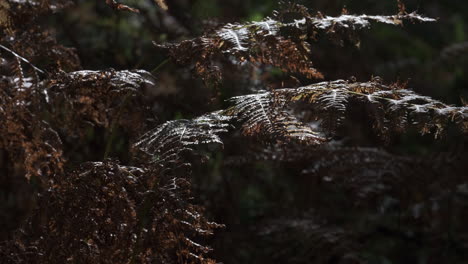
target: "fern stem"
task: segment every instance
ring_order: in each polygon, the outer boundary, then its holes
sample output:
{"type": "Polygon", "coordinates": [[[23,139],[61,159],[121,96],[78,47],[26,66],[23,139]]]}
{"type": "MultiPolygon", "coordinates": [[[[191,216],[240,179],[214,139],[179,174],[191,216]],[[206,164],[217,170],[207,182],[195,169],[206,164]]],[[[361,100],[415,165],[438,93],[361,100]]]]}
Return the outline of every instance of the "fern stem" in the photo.
{"type": "Polygon", "coordinates": [[[168,58],[163,61],[152,70],[151,71],[152,74],[154,74],[158,72],[158,70],[168,63],[170,60],[170,58],[168,58]]]}
{"type": "Polygon", "coordinates": [[[124,108],[128,101],[128,99],[131,95],[131,93],[128,93],[124,98],[122,103],[120,107],[119,108],[118,112],[115,117],[116,118],[113,118],[111,125],[108,131],[108,138],[103,158],[105,161],[109,156],[109,154],[111,150],[114,137],[115,136],[114,131],[117,122],[120,118],[123,107],[124,108]]]}
{"type": "Polygon", "coordinates": [[[46,73],[42,70],[33,65],[33,64],[26,59],[15,52],[0,44],[0,48],[1,48],[12,54],[12,55],[31,66],[33,69],[43,74],[45,74],[46,73]]]}

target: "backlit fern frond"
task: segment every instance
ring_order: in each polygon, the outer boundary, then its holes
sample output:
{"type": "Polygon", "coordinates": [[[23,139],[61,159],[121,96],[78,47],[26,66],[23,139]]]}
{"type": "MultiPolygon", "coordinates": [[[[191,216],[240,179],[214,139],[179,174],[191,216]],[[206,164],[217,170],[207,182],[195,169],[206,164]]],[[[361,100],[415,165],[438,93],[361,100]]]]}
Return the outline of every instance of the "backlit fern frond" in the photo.
{"type": "MultiPolygon", "coordinates": [[[[336,57],[342,62],[357,55],[330,56],[321,50],[319,40],[331,38],[340,42],[357,41],[357,33],[375,23],[398,26],[405,22],[431,22],[435,20],[407,12],[399,0],[400,13],[392,16],[351,15],[346,12],[336,17],[312,14],[303,5],[284,4],[279,11],[261,21],[230,23],[207,32],[200,37],[178,43],[161,45],[175,62],[192,68],[206,80],[220,80],[222,69],[228,76],[217,96],[226,97],[262,89],[260,93],[236,96],[226,102],[227,108],[206,114],[213,104],[201,105],[193,104],[207,98],[199,83],[191,83],[184,69],[173,67],[163,70],[160,88],[151,73],[139,70],[82,70],[77,50],[59,45],[60,41],[75,43],[85,66],[99,67],[108,62],[120,68],[130,65],[146,67],[151,63],[144,55],[148,37],[172,41],[183,33],[197,32],[198,19],[206,2],[154,0],[159,9],[141,10],[143,16],[123,23],[124,16],[111,18],[101,5],[106,4],[115,9],[138,12],[135,8],[122,4],[127,0],[102,0],[61,15],[50,15],[67,6],[84,1],[58,0],[0,0],[0,227],[0,263],[161,263],[214,264],[207,241],[221,225],[207,220],[204,211],[230,225],[227,233],[215,238],[219,261],[239,263],[342,263],[391,262],[404,249],[400,262],[456,263],[451,256],[466,258],[468,191],[464,142],[468,133],[468,106],[452,106],[395,85],[385,85],[379,81],[359,82],[340,80],[287,89],[273,89],[279,87],[298,87],[303,80],[324,78],[315,67],[314,54],[326,60],[336,57]],[[426,156],[422,157],[402,156],[369,146],[377,142],[374,133],[384,137],[408,131],[459,136],[453,127],[464,133],[457,155],[426,156]],[[148,131],[156,116],[162,120],[179,112],[184,116],[204,112],[200,117],[165,122],[148,131]],[[220,146],[227,148],[223,153],[209,153],[216,157],[208,166],[196,166],[201,155],[220,146]],[[82,15],[98,28],[82,28],[77,19],[82,15]],[[109,34],[89,38],[81,33],[96,33],[108,28],[109,34]],[[103,39],[110,45],[95,45],[94,41],[103,39]],[[194,87],[189,95],[178,87],[194,87]],[[267,93],[263,83],[274,82],[267,93]],[[234,73],[237,63],[246,66],[234,73]],[[433,247],[440,256],[433,259],[433,247]],[[134,31],[138,26],[150,28],[134,31]],[[174,96],[169,90],[182,92],[174,96]]],[[[402,142],[392,150],[412,151],[415,146],[430,151],[431,146],[402,142]]],[[[445,50],[446,57],[455,57],[468,49],[466,43],[445,50]]],[[[244,13],[220,10],[210,10],[220,15],[244,13]]],[[[162,70],[166,60],[152,71],[162,70]]]]}
{"type": "Polygon", "coordinates": [[[141,149],[152,157],[152,161],[158,164],[175,160],[180,160],[179,154],[185,150],[190,150],[199,145],[222,144],[219,134],[228,131],[230,117],[221,114],[221,112],[214,112],[191,120],[179,120],[169,121],[144,134],[134,145],[137,149],[141,149]]]}
{"type": "Polygon", "coordinates": [[[426,96],[419,95],[410,90],[393,86],[384,85],[377,81],[362,83],[355,83],[340,80],[320,83],[294,89],[282,89],[274,92],[286,97],[286,102],[301,102],[305,104],[305,108],[313,112],[312,119],[319,120],[326,120],[328,124],[335,124],[341,122],[347,109],[358,105],[365,106],[368,115],[375,120],[374,125],[380,132],[392,129],[402,132],[411,127],[417,128],[422,134],[433,133],[437,136],[451,123],[455,124],[465,134],[468,130],[468,107],[464,106],[460,107],[450,106],[426,96]]]}
{"type": "Polygon", "coordinates": [[[135,146],[155,156],[156,160],[177,155],[184,148],[191,148],[197,144],[216,143],[221,143],[218,133],[227,131],[229,124],[233,123],[240,124],[244,135],[257,137],[270,142],[282,142],[294,140],[313,145],[321,144],[329,140],[323,134],[333,135],[344,120],[346,120],[349,109],[364,107],[366,115],[374,121],[374,128],[379,132],[385,133],[396,132],[403,132],[412,127],[416,128],[422,133],[434,133],[438,137],[451,122],[455,125],[465,134],[468,130],[468,107],[460,107],[450,106],[426,96],[421,96],[407,89],[383,85],[377,81],[362,83],[340,80],[332,82],[324,82],[302,87],[295,89],[279,89],[269,92],[234,97],[228,100],[234,104],[228,109],[216,112],[191,120],[180,120],[170,121],[145,134],[135,146]]]}
{"type": "Polygon", "coordinates": [[[319,29],[328,31],[332,30],[334,31],[339,29],[354,30],[358,30],[370,27],[371,22],[375,22],[394,25],[401,25],[403,21],[418,22],[435,22],[436,20],[432,18],[424,17],[414,12],[407,14],[401,14],[389,16],[356,15],[350,15],[346,14],[336,17],[325,16],[313,18],[311,18],[311,22],[315,27],[319,29]]]}
{"type": "MultiPolygon", "coordinates": [[[[37,106],[33,105],[37,96],[33,87],[33,80],[30,78],[23,78],[20,76],[10,76],[0,75],[3,81],[0,85],[0,133],[3,135],[0,140],[0,150],[5,151],[4,157],[10,164],[5,166],[5,175],[17,177],[25,177],[29,180],[32,176],[37,177],[46,184],[49,176],[62,172],[64,161],[62,154],[62,142],[55,130],[46,122],[40,119],[35,111],[37,106]]],[[[17,66],[20,72],[19,75],[22,75],[22,70],[20,66],[17,66]]]]}
{"type": "Polygon", "coordinates": [[[158,46],[169,50],[171,56],[176,62],[186,65],[193,65],[198,74],[205,78],[213,78],[217,76],[215,67],[208,62],[218,55],[234,56],[239,62],[248,61],[259,64],[273,65],[289,72],[301,73],[310,78],[323,78],[322,74],[312,67],[312,63],[309,56],[311,48],[310,44],[317,39],[317,34],[322,32],[327,35],[339,35],[333,33],[343,33],[343,38],[359,30],[369,27],[371,22],[399,25],[405,20],[424,22],[436,21],[432,19],[423,17],[415,13],[390,16],[346,15],[333,17],[318,15],[314,16],[309,13],[306,8],[296,4],[292,4],[274,15],[261,21],[242,24],[228,24],[214,32],[192,40],[187,40],[177,44],[162,45],[158,46]]]}
{"type": "Polygon", "coordinates": [[[235,105],[225,112],[229,115],[237,115],[243,123],[243,132],[247,135],[258,135],[268,138],[277,139],[283,137],[311,140],[317,144],[326,140],[319,133],[330,135],[335,134],[337,129],[347,117],[347,112],[351,109],[364,107],[365,115],[372,119],[376,130],[383,135],[393,132],[403,132],[410,128],[417,128],[422,134],[434,133],[437,138],[450,123],[455,125],[464,133],[468,132],[468,106],[459,107],[451,106],[426,96],[419,95],[410,90],[401,88],[384,85],[376,81],[364,83],[356,83],[340,80],[331,82],[324,82],[294,89],[280,89],[270,92],[235,97],[231,99],[235,105]],[[308,120],[297,121],[304,113],[308,120]],[[306,121],[313,122],[306,125],[306,121]]]}
{"type": "Polygon", "coordinates": [[[242,130],[245,135],[254,135],[275,141],[282,141],[294,139],[312,144],[320,144],[324,139],[309,127],[302,123],[284,107],[287,102],[283,98],[277,97],[281,100],[275,100],[274,95],[268,92],[263,93],[235,97],[230,99],[235,105],[225,112],[230,115],[237,115],[242,124],[242,130]]]}

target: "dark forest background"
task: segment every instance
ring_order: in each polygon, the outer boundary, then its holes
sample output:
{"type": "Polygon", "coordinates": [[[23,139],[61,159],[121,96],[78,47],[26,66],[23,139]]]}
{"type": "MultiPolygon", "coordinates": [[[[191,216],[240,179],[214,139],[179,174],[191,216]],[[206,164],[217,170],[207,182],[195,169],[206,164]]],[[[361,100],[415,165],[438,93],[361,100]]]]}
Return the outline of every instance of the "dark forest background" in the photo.
{"type": "MultiPolygon", "coordinates": [[[[75,5],[59,13],[41,19],[54,30],[58,44],[76,48],[83,69],[96,70],[109,69],[145,69],[157,76],[158,89],[147,95],[155,99],[150,113],[156,125],[174,119],[189,119],[214,110],[227,108],[226,98],[281,87],[299,87],[319,81],[305,78],[298,74],[285,73],[273,66],[235,70],[236,65],[223,67],[223,78],[220,84],[206,82],[192,75],[190,69],[177,66],[155,43],[175,42],[196,37],[227,23],[257,21],[271,15],[278,6],[277,0],[166,0],[167,10],[160,8],[151,0],[127,0],[124,4],[140,9],[140,14],[113,10],[102,1],[76,0],[75,5]]],[[[327,245],[308,236],[314,225],[306,221],[315,215],[309,205],[313,199],[311,179],[293,163],[283,164],[261,160],[242,163],[246,150],[241,142],[232,140],[225,143],[225,150],[206,154],[211,158],[201,165],[194,165],[193,194],[196,203],[205,206],[207,218],[227,226],[206,242],[214,247],[213,258],[224,263],[309,263],[311,248],[327,251],[327,245]]],[[[365,82],[377,76],[387,83],[401,83],[421,94],[427,95],[449,104],[463,105],[468,98],[468,0],[405,0],[406,9],[439,20],[435,23],[405,23],[404,27],[396,27],[383,24],[373,25],[372,29],[357,33],[361,37],[358,45],[321,38],[313,45],[311,58],[315,67],[323,73],[324,80],[351,79],[365,82]]],[[[358,218],[359,212],[341,217],[341,221],[357,221],[353,228],[367,229],[370,222],[375,225],[374,232],[362,239],[359,253],[371,263],[442,263],[430,259],[432,247],[431,241],[417,234],[416,230],[399,224],[398,208],[385,219],[369,221],[358,218]]],[[[465,153],[465,138],[449,136],[440,141],[434,141],[431,135],[421,136],[414,130],[393,139],[386,150],[393,154],[419,157],[436,156],[442,153],[465,153]]],[[[397,1],[385,0],[315,0],[311,1],[294,1],[309,8],[310,12],[336,16],[345,8],[349,14],[390,15],[398,13],[397,1]]],[[[108,150],[102,138],[102,131],[90,130],[86,138],[89,144],[65,146],[76,164],[108,156],[125,162],[128,158],[128,143],[124,132],[116,131],[114,143],[108,150]]],[[[468,238],[448,228],[442,232],[444,244],[440,253],[444,263],[467,263],[468,238]]],[[[374,142],[367,136],[362,127],[349,124],[350,137],[361,146],[373,146],[374,142]]],[[[458,215],[448,225],[462,225],[466,219],[466,202],[467,188],[465,195],[464,213],[458,215]]],[[[393,210],[393,201],[390,197],[375,210],[393,210]]],[[[337,191],[324,199],[343,201],[347,198],[337,191]]],[[[333,205],[324,200],[323,207],[333,212],[333,205]]],[[[418,207],[413,210],[416,220],[410,225],[417,225],[418,207]]],[[[354,263],[351,256],[338,263],[354,263]]]]}

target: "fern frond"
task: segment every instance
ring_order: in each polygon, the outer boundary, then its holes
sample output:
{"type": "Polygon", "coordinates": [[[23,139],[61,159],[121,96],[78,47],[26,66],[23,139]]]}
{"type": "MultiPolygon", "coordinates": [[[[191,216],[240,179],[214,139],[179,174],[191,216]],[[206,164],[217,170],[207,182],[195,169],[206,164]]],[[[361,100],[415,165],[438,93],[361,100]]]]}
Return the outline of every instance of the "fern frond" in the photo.
{"type": "MultiPolygon", "coordinates": [[[[221,29],[221,30],[217,31],[218,36],[224,41],[228,43],[227,45],[231,46],[233,48],[223,51],[226,53],[234,53],[238,51],[246,51],[248,50],[247,46],[248,44],[246,40],[249,38],[249,31],[245,28],[240,25],[236,25],[228,24],[221,29]]],[[[224,43],[220,44],[223,45],[224,43]]]]}
{"type": "MultiPolygon", "coordinates": [[[[375,209],[380,206],[384,196],[399,193],[404,193],[405,187],[400,186],[405,180],[409,182],[409,177],[412,173],[417,175],[416,168],[417,161],[413,159],[392,155],[380,149],[359,147],[357,148],[351,148],[335,146],[327,146],[322,149],[318,150],[311,166],[303,169],[301,173],[310,177],[314,177],[324,190],[331,188],[338,192],[344,193],[354,203],[353,206],[367,206],[372,202],[375,209]]],[[[419,174],[423,174],[420,170],[419,174]]]]}
{"type": "MultiPolygon", "coordinates": [[[[32,87],[31,78],[26,78],[21,80],[22,71],[18,77],[10,78],[3,76],[5,81],[0,84],[0,133],[3,135],[0,140],[0,151],[4,151],[9,164],[6,168],[15,177],[26,177],[28,180],[35,177],[47,185],[50,176],[61,173],[65,162],[62,154],[62,142],[56,131],[46,122],[40,119],[35,111],[36,105],[31,106],[36,96],[32,87]]],[[[17,65],[20,72],[21,68],[17,65]]]]}
{"type": "Polygon", "coordinates": [[[182,151],[187,150],[191,151],[195,147],[199,145],[209,145],[211,144],[222,145],[222,141],[218,134],[227,132],[230,125],[228,122],[232,117],[223,115],[218,111],[190,120],[179,120],[169,121],[161,125],[141,136],[140,140],[134,144],[134,147],[142,150],[152,157],[152,162],[157,164],[180,159],[179,155],[182,151]]]}
{"type": "Polygon", "coordinates": [[[77,170],[53,178],[55,184],[38,198],[38,205],[23,231],[17,232],[9,244],[0,244],[0,257],[7,263],[23,262],[28,263],[63,263],[71,259],[88,263],[124,263],[130,260],[140,263],[178,263],[182,261],[188,263],[210,263],[206,255],[211,249],[193,241],[198,238],[209,236],[219,225],[208,221],[202,216],[200,208],[189,202],[190,184],[182,179],[164,178],[156,171],[146,168],[124,166],[112,161],[83,163],[77,170]],[[34,247],[35,255],[24,254],[29,251],[34,247]],[[52,204],[55,210],[43,210],[52,204]],[[23,247],[19,247],[14,242],[20,242],[23,247]],[[56,245],[68,245],[60,248],[56,245]]]}
{"type": "Polygon", "coordinates": [[[273,93],[266,92],[264,93],[241,96],[231,98],[230,100],[235,105],[225,112],[229,115],[236,115],[242,123],[243,121],[242,130],[245,135],[254,135],[275,141],[282,141],[294,139],[311,144],[320,144],[324,139],[316,132],[304,124],[297,120],[298,119],[284,108],[286,101],[279,97],[281,99],[276,101],[273,93]]]}
{"type": "Polygon", "coordinates": [[[144,126],[145,114],[148,111],[135,111],[136,108],[146,109],[146,105],[143,99],[143,95],[146,89],[151,89],[156,86],[154,77],[148,72],[142,70],[126,71],[79,71],[59,74],[47,81],[43,90],[44,98],[48,105],[50,114],[55,117],[54,121],[60,123],[61,127],[69,129],[79,135],[83,134],[83,126],[86,122],[95,125],[110,128],[117,123],[132,133],[137,133],[144,126]],[[71,112],[75,114],[66,114],[71,112]]]}
{"type": "Polygon", "coordinates": [[[336,129],[346,118],[347,109],[358,106],[367,106],[372,109],[366,114],[376,122],[375,128],[380,132],[393,129],[397,132],[403,132],[411,127],[418,128],[422,134],[434,132],[437,137],[450,122],[457,125],[465,134],[468,130],[468,107],[460,107],[450,106],[426,96],[422,96],[406,89],[387,86],[375,81],[364,83],[354,83],[341,80],[331,82],[324,82],[294,89],[279,89],[274,91],[234,97],[228,100],[234,104],[228,109],[216,112],[191,120],[182,120],[170,121],[145,134],[135,146],[155,156],[157,161],[162,157],[172,157],[185,147],[190,148],[198,144],[216,143],[222,144],[218,134],[226,131],[230,123],[240,123],[243,134],[249,136],[254,136],[272,142],[282,142],[294,140],[312,145],[319,145],[329,140],[323,134],[334,134],[336,129]],[[303,103],[302,111],[309,111],[309,118],[315,120],[314,126],[301,122],[298,118],[298,113],[294,113],[297,103],[303,103]],[[398,130],[391,124],[397,120],[398,130]]]}
{"type": "Polygon", "coordinates": [[[38,18],[42,16],[46,16],[72,5],[72,1],[66,0],[31,0],[27,1],[11,0],[2,0],[0,6],[0,49],[5,50],[17,57],[23,62],[29,64],[33,69],[39,73],[43,73],[46,68],[48,72],[64,70],[69,71],[80,69],[80,63],[77,55],[76,50],[59,45],[55,39],[43,28],[38,18]]]}
{"type": "Polygon", "coordinates": [[[425,17],[414,12],[407,14],[401,14],[389,16],[382,16],[360,15],[343,15],[336,17],[332,17],[328,16],[311,18],[311,23],[318,29],[326,31],[336,31],[337,29],[354,30],[359,30],[370,27],[371,22],[375,22],[393,25],[402,25],[403,21],[418,22],[435,22],[436,19],[425,17]]]}
{"type": "Polygon", "coordinates": [[[364,83],[355,83],[340,80],[331,82],[324,82],[294,89],[280,89],[270,92],[235,97],[230,100],[235,104],[225,112],[229,115],[236,115],[244,123],[242,129],[245,135],[258,135],[269,139],[294,138],[303,140],[318,144],[327,140],[320,133],[331,135],[335,134],[337,129],[347,117],[346,113],[351,108],[359,106],[367,108],[366,114],[374,121],[374,126],[378,132],[385,133],[389,130],[402,133],[411,127],[418,129],[422,134],[434,133],[437,138],[449,124],[453,123],[464,133],[468,132],[468,106],[458,107],[450,106],[426,96],[422,96],[406,89],[387,86],[375,81],[364,83]],[[314,129],[297,119],[298,113],[293,113],[298,103],[302,104],[301,111],[309,113],[307,117],[316,123],[314,129]]]}
{"type": "MultiPolygon", "coordinates": [[[[376,124],[387,124],[391,126],[392,122],[387,122],[390,120],[397,121],[396,125],[403,130],[405,130],[410,127],[416,127],[422,134],[433,133],[437,137],[449,123],[456,124],[463,133],[468,132],[468,107],[464,106],[458,107],[447,105],[441,102],[426,96],[419,95],[410,90],[396,87],[387,86],[375,81],[364,83],[354,83],[341,80],[330,82],[324,82],[296,89],[285,89],[277,90],[276,93],[287,97],[286,101],[293,102],[301,101],[310,107],[312,111],[315,111],[315,119],[320,120],[327,118],[331,114],[342,113],[338,116],[342,117],[344,113],[344,108],[352,107],[355,104],[367,106],[374,109],[378,109],[383,115],[368,113],[375,120],[376,124]]],[[[340,122],[341,118],[335,118],[336,122],[340,122]]],[[[380,127],[382,131],[386,127],[380,127]]]]}
{"type": "MultiPolygon", "coordinates": [[[[304,191],[313,192],[315,198],[310,199],[319,203],[314,206],[320,207],[321,203],[332,204],[341,204],[345,207],[372,210],[386,210],[388,199],[398,201],[400,206],[406,210],[410,210],[416,204],[420,203],[423,197],[434,197],[455,186],[460,186],[466,183],[466,177],[461,177],[464,173],[463,163],[456,159],[464,158],[459,155],[441,154],[437,156],[429,156],[419,157],[404,155],[396,155],[379,148],[365,147],[349,147],[340,142],[326,143],[320,146],[311,146],[300,144],[296,142],[289,142],[285,144],[276,144],[264,147],[260,146],[247,147],[240,156],[229,157],[225,163],[230,166],[245,166],[267,161],[274,161],[274,166],[290,168],[288,176],[296,174],[297,180],[306,179],[308,184],[304,191]],[[426,186],[440,186],[433,189],[426,186]],[[340,200],[343,196],[345,200],[340,200]]],[[[411,215],[410,211],[406,212],[411,215]]]]}
{"type": "Polygon", "coordinates": [[[431,22],[436,20],[421,16],[415,13],[394,15],[394,16],[343,15],[338,17],[332,17],[319,15],[314,16],[309,13],[305,7],[293,4],[289,7],[261,21],[242,24],[228,24],[214,32],[195,39],[184,41],[178,44],[166,45],[156,45],[168,50],[171,56],[176,62],[186,65],[195,65],[197,71],[202,77],[207,78],[207,73],[211,73],[214,66],[207,63],[206,59],[213,59],[216,54],[223,54],[230,56],[235,56],[240,62],[247,61],[260,64],[273,65],[289,72],[301,73],[310,78],[323,78],[322,74],[312,67],[312,63],[309,57],[311,47],[310,43],[316,40],[316,34],[323,31],[326,35],[343,31],[348,34],[369,27],[371,22],[399,25],[405,20],[423,22],[431,22]],[[297,19],[290,19],[282,14],[296,12],[297,19]]]}
{"type": "Polygon", "coordinates": [[[262,255],[262,259],[266,262],[279,263],[291,262],[300,263],[328,263],[337,261],[339,263],[354,263],[358,264],[367,262],[359,256],[360,245],[356,241],[356,235],[346,228],[332,225],[318,219],[316,213],[309,213],[302,216],[285,218],[285,217],[264,223],[257,239],[259,239],[268,246],[264,247],[271,250],[262,255]]]}

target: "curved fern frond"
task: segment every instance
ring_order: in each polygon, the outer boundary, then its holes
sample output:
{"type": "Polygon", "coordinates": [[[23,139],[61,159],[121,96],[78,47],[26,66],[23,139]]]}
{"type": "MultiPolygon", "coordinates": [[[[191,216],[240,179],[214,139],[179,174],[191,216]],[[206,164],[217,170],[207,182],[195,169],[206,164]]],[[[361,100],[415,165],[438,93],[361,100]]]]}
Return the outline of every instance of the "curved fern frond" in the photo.
{"type": "Polygon", "coordinates": [[[270,92],[235,97],[230,100],[235,104],[225,112],[229,115],[236,115],[243,123],[242,129],[245,135],[258,135],[268,139],[293,138],[309,141],[317,145],[327,140],[319,133],[331,135],[335,134],[337,129],[346,118],[348,109],[359,106],[367,109],[366,113],[374,122],[374,126],[379,132],[386,133],[390,131],[403,132],[412,127],[417,129],[423,134],[434,133],[437,138],[449,124],[453,123],[464,133],[468,133],[468,106],[458,107],[450,106],[426,96],[419,95],[410,90],[384,85],[376,81],[364,83],[354,83],[342,80],[330,82],[324,82],[294,89],[280,89],[270,92]],[[308,119],[314,122],[313,126],[297,120],[300,113],[293,113],[297,103],[302,104],[301,112],[307,112],[308,119]]]}
{"type": "Polygon", "coordinates": [[[370,27],[370,23],[374,22],[395,25],[401,25],[403,20],[423,22],[431,22],[436,20],[413,13],[407,14],[400,14],[392,16],[345,15],[333,17],[318,15],[314,16],[309,13],[306,8],[299,5],[294,4],[259,22],[251,22],[243,24],[228,24],[214,32],[195,39],[184,41],[178,44],[162,45],[156,45],[168,50],[172,58],[177,62],[184,65],[194,65],[198,74],[205,78],[216,68],[205,61],[213,59],[216,54],[223,54],[236,57],[239,62],[248,61],[255,63],[276,66],[287,72],[301,73],[310,78],[323,78],[322,74],[314,68],[309,57],[311,48],[309,44],[317,39],[317,33],[323,32],[327,35],[340,32],[346,35],[359,30],[370,27]],[[296,19],[287,18],[284,13],[296,13],[296,19]]]}
{"type": "Polygon", "coordinates": [[[171,159],[183,149],[191,149],[194,145],[215,143],[222,144],[218,134],[227,131],[231,123],[240,123],[243,134],[249,136],[254,136],[270,142],[283,142],[294,140],[312,145],[319,145],[329,140],[323,134],[335,134],[336,130],[347,117],[346,112],[351,108],[359,106],[365,106],[369,108],[366,114],[375,121],[374,127],[379,131],[395,130],[402,133],[411,127],[417,128],[423,134],[434,133],[437,138],[449,123],[453,123],[464,133],[468,133],[468,106],[458,107],[450,106],[426,96],[419,95],[409,90],[396,87],[387,86],[375,81],[364,83],[355,83],[342,80],[332,82],[324,82],[294,89],[279,89],[274,91],[234,97],[228,100],[234,104],[228,109],[216,112],[191,120],[177,120],[167,122],[142,136],[135,146],[154,156],[156,161],[164,158],[171,159]],[[297,103],[303,103],[302,111],[308,112],[308,118],[316,122],[308,124],[299,120],[300,113],[295,112],[297,103]],[[398,130],[393,127],[397,120],[398,130]]]}
{"type": "Polygon", "coordinates": [[[452,123],[456,125],[464,133],[468,132],[468,107],[464,106],[459,107],[447,105],[441,102],[426,96],[419,95],[412,91],[407,89],[391,86],[384,85],[377,81],[373,81],[365,83],[354,83],[341,80],[336,81],[318,83],[309,86],[301,87],[297,89],[284,89],[278,90],[274,93],[287,97],[286,102],[302,102],[309,106],[315,114],[313,115],[316,120],[322,120],[330,117],[330,114],[340,113],[333,122],[337,123],[341,122],[345,110],[355,105],[362,105],[374,109],[372,113],[369,109],[368,114],[374,119],[376,124],[384,124],[376,129],[384,130],[387,129],[394,124],[402,131],[414,126],[423,134],[430,133],[434,133],[437,138],[443,131],[447,124],[452,123]],[[377,108],[377,114],[374,112],[377,108]],[[389,122],[390,119],[395,122],[389,122]]]}
{"type": "Polygon", "coordinates": [[[386,24],[395,25],[402,25],[403,21],[418,22],[435,22],[436,19],[425,17],[414,12],[407,14],[401,14],[389,16],[356,15],[343,15],[336,17],[332,17],[328,16],[311,18],[311,23],[318,29],[329,31],[329,30],[336,31],[338,28],[352,31],[356,30],[360,30],[365,28],[369,28],[372,22],[382,23],[386,24]]]}
{"type": "Polygon", "coordinates": [[[161,163],[173,160],[180,160],[179,154],[186,149],[190,151],[195,147],[199,145],[219,144],[222,145],[222,142],[219,136],[220,133],[227,132],[230,125],[227,121],[231,119],[231,117],[223,115],[218,111],[190,120],[179,120],[169,121],[161,125],[141,136],[140,140],[134,144],[134,147],[142,150],[151,156],[154,163],[161,163]]]}
{"type": "Polygon", "coordinates": [[[239,121],[243,122],[242,130],[245,135],[256,135],[274,141],[284,141],[294,139],[312,144],[319,144],[325,139],[315,132],[309,127],[297,120],[297,118],[284,107],[287,102],[282,98],[278,97],[279,100],[275,100],[275,95],[266,91],[265,93],[241,96],[231,98],[230,100],[235,105],[225,112],[229,115],[238,115],[239,121]]]}

